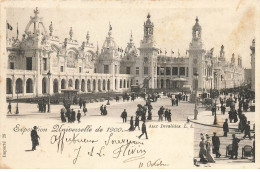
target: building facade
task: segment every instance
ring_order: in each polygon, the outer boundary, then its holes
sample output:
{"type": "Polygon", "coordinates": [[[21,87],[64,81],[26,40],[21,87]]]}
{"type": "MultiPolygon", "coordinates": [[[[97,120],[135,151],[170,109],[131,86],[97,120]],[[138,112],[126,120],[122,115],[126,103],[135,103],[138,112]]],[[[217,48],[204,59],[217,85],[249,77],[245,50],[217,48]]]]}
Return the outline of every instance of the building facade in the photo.
{"type": "Polygon", "coordinates": [[[198,89],[203,90],[227,88],[238,86],[242,84],[244,80],[244,73],[240,56],[236,65],[234,54],[230,63],[225,60],[224,46],[222,45],[219,57],[213,57],[214,48],[207,52],[203,47],[202,36],[202,28],[199,24],[199,19],[196,17],[195,24],[192,29],[192,39],[186,54],[188,56],[180,57],[175,57],[163,55],[161,50],[156,46],[154,38],[154,26],[149,13],[143,26],[144,30],[143,38],[140,42],[139,49],[134,46],[132,33],[124,51],[118,47],[113,37],[111,26],[100,50],[91,43],[89,33],[86,34],[86,40],[80,44],[73,36],[73,30],[71,27],[68,37],[63,40],[53,33],[53,27],[52,22],[49,26],[49,30],[47,31],[42,18],[38,16],[40,11],[36,8],[32,17],[26,27],[21,40],[17,38],[7,38],[7,43],[8,65],[6,83],[6,91],[7,97],[11,97],[18,93],[22,97],[34,97],[49,94],[61,93],[62,89],[77,89],[80,93],[114,91],[119,92],[129,91],[132,85],[139,85],[142,87],[153,89],[168,89],[170,90],[186,88],[195,89],[195,80],[194,73],[198,72],[198,89]]]}

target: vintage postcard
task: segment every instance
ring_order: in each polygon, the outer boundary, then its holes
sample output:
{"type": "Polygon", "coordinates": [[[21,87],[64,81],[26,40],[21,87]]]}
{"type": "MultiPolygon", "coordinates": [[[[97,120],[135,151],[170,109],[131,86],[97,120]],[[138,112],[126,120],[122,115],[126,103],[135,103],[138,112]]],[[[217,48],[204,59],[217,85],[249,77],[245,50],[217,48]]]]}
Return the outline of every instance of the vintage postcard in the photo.
{"type": "Polygon", "coordinates": [[[0,1],[0,8],[1,27],[0,32],[0,147],[0,168],[7,169],[86,169],[163,169],[190,168],[195,169],[204,168],[208,169],[219,168],[260,168],[259,137],[259,85],[257,64],[260,64],[258,56],[259,44],[259,2],[255,0],[206,1],[193,0],[187,1],[106,1],[0,1]]]}

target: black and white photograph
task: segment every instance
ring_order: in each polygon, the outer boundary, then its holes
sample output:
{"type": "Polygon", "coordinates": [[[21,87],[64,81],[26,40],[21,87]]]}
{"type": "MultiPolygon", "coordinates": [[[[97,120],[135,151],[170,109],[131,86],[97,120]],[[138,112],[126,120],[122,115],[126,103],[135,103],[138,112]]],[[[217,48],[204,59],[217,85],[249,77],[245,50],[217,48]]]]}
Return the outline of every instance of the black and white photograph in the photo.
{"type": "Polygon", "coordinates": [[[53,1],[25,3],[29,1],[1,2],[1,50],[0,87],[1,91],[0,122],[0,168],[25,169],[86,169],[174,169],[187,168],[191,169],[238,168],[259,168],[258,143],[259,120],[256,90],[259,90],[256,53],[259,35],[259,2],[254,0],[244,1],[203,1],[194,0],[185,2],[175,1],[84,1],[80,2],[66,1],[53,1]]]}

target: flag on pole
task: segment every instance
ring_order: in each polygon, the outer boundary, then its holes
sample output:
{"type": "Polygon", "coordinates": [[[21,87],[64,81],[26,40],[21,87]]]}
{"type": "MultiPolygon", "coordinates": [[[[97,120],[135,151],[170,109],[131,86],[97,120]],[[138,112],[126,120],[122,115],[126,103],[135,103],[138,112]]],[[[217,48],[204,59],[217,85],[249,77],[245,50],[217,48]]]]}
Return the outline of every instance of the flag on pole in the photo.
{"type": "Polygon", "coordinates": [[[188,52],[186,49],[186,56],[188,52]]]}
{"type": "Polygon", "coordinates": [[[171,53],[174,54],[174,51],[171,50],[171,53]]]}
{"type": "Polygon", "coordinates": [[[165,54],[166,56],[167,52],[165,49],[165,54]]]}
{"type": "Polygon", "coordinates": [[[180,56],[179,49],[178,50],[178,58],[180,56]]]}
{"type": "Polygon", "coordinates": [[[13,28],[7,21],[7,29],[12,30],[13,28]]]}
{"type": "Polygon", "coordinates": [[[160,48],[160,50],[160,55],[162,52],[160,48]]]}
{"type": "Polygon", "coordinates": [[[17,24],[17,38],[18,40],[19,33],[18,26],[18,22],[17,24]]]}
{"type": "Polygon", "coordinates": [[[110,23],[109,24],[109,31],[113,30],[112,29],[112,27],[110,23]]]}

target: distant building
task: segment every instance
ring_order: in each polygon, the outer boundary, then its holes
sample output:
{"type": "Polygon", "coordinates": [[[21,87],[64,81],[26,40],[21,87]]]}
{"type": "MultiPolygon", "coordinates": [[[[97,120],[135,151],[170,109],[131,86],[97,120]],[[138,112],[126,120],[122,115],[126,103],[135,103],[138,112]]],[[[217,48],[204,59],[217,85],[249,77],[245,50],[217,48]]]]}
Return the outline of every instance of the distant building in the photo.
{"type": "MultiPolygon", "coordinates": [[[[202,30],[197,17],[192,30],[192,39],[185,56],[172,56],[175,52],[170,52],[171,56],[159,49],[155,43],[154,36],[154,25],[151,20],[151,16],[149,13],[143,26],[144,30],[143,38],[140,42],[139,49],[134,46],[132,33],[125,49],[119,47],[114,40],[112,33],[112,26],[109,25],[108,34],[100,50],[91,43],[89,31],[86,35],[86,40],[80,44],[73,36],[73,29],[70,27],[69,36],[63,40],[53,33],[53,24],[49,24],[49,31],[47,31],[42,18],[40,18],[38,9],[36,8],[32,17],[26,27],[22,39],[14,38],[7,38],[8,65],[6,83],[6,91],[7,97],[11,97],[17,93],[21,96],[28,97],[43,96],[41,95],[60,93],[64,89],[78,89],[79,93],[115,91],[121,92],[130,90],[131,85],[139,85],[150,89],[175,90],[186,88],[195,89],[195,80],[194,73],[198,71],[198,90],[203,90],[229,88],[241,85],[244,81],[244,70],[242,66],[242,58],[239,56],[236,64],[234,53],[230,63],[225,60],[224,46],[222,45],[219,57],[213,57],[213,53],[214,49],[207,51],[203,48],[202,37],[202,30]]],[[[253,57],[254,53],[251,47],[253,57]]]]}
{"type": "Polygon", "coordinates": [[[251,85],[251,89],[255,91],[255,39],[253,39],[252,44],[252,46],[250,46],[251,52],[251,67],[252,69],[251,74],[251,78],[252,82],[251,85]]]}
{"type": "Polygon", "coordinates": [[[244,80],[245,84],[250,84],[252,81],[252,69],[244,69],[244,80]]]}

